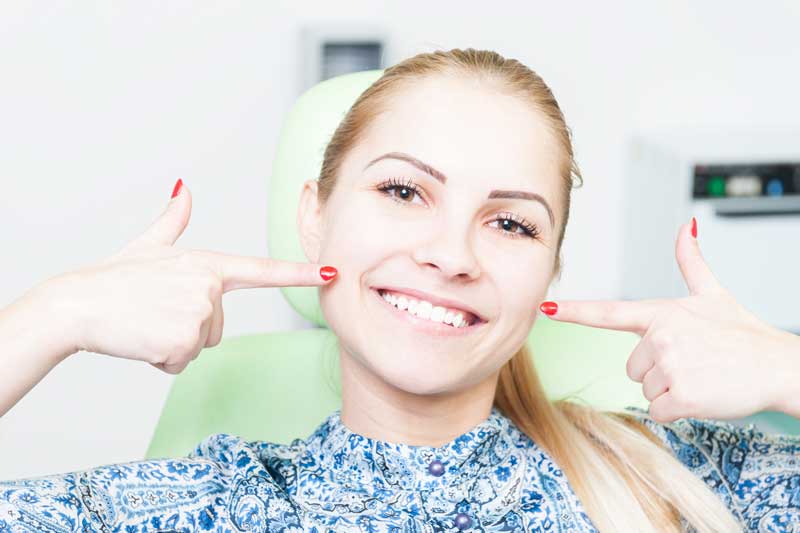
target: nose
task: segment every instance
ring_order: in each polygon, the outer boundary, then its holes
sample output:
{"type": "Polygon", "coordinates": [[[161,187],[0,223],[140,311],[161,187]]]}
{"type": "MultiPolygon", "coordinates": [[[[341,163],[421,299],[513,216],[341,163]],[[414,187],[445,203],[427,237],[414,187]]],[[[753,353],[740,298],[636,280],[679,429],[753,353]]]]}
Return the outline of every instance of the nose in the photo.
{"type": "Polygon", "coordinates": [[[480,267],[469,240],[468,231],[454,231],[455,226],[450,224],[440,224],[437,232],[426,242],[416,247],[412,255],[415,261],[423,267],[434,268],[440,271],[442,275],[448,279],[459,279],[466,281],[477,278],[480,273],[480,267]]]}

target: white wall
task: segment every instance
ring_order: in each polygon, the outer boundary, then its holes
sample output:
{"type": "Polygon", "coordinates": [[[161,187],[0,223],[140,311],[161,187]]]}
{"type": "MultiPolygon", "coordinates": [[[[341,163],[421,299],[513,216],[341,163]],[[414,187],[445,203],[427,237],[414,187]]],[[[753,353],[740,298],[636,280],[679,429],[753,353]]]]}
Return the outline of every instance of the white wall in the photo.
{"type": "MultiPolygon", "coordinates": [[[[3,257],[0,305],[7,304],[44,278],[108,256],[145,229],[165,206],[174,181],[181,176],[194,193],[193,218],[177,246],[251,255],[266,254],[266,196],[268,176],[282,119],[296,96],[297,32],[303,22],[383,23],[390,32],[389,65],[418,52],[454,47],[491,48],[522,61],[540,73],[554,91],[573,130],[578,161],[585,176],[585,187],[576,191],[564,248],[566,272],[551,296],[566,298],[612,298],[619,295],[623,173],[628,139],[637,130],[664,126],[780,124],[800,124],[797,27],[800,23],[800,8],[796,2],[662,2],[658,5],[631,1],[595,3],[515,2],[428,2],[408,0],[387,6],[372,16],[373,2],[299,2],[185,3],[3,2],[0,6],[0,235],[3,257]]],[[[53,371],[0,422],[0,480],[24,477],[142,458],[172,378],[146,365],[82,352],[53,371]]],[[[275,289],[230,292],[225,296],[226,336],[305,326],[275,289]]]]}

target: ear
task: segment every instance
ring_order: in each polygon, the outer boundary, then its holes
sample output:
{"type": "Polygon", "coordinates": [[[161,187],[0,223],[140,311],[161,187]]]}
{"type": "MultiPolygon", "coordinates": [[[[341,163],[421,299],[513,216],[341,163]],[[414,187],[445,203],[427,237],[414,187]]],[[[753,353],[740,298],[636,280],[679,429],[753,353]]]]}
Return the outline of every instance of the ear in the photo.
{"type": "Polygon", "coordinates": [[[311,179],[304,182],[298,206],[297,217],[297,224],[301,245],[308,261],[313,263],[317,263],[319,259],[321,242],[322,216],[317,194],[317,187],[318,183],[316,179],[311,179]]]}
{"type": "Polygon", "coordinates": [[[560,252],[555,259],[553,271],[550,284],[554,281],[560,281],[563,269],[563,261],[562,255],[560,252]]]}

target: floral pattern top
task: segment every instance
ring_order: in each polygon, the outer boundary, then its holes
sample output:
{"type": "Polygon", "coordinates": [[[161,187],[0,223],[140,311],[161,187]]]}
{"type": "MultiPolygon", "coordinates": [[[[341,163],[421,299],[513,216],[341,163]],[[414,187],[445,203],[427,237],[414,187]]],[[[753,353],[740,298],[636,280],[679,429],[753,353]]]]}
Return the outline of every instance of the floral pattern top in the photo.
{"type": "MultiPolygon", "coordinates": [[[[284,444],[246,440],[225,433],[208,436],[186,457],[119,463],[76,472],[0,483],[0,533],[128,532],[260,532],[279,533],[312,532],[430,533],[437,532],[597,532],[563,473],[547,454],[495,408],[487,419],[441,447],[416,446],[380,441],[354,433],[342,423],[338,409],[328,416],[309,437],[284,444]]],[[[628,406],[674,453],[675,457],[712,488],[742,523],[745,531],[772,532],[800,532],[800,436],[764,434],[751,425],[740,427],[727,422],[688,418],[662,425],[644,417],[646,410],[628,406]]],[[[685,530],[695,531],[684,522],[685,530]]]]}

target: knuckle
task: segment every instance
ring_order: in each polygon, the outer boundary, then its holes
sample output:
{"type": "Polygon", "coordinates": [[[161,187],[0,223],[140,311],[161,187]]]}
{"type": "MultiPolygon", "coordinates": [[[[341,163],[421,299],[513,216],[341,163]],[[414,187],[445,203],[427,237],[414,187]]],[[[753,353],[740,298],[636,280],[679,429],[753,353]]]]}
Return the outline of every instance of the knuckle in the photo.
{"type": "Polygon", "coordinates": [[[634,376],[632,370],[632,364],[631,359],[628,359],[627,363],[626,364],[626,373],[629,378],[633,380],[634,380],[634,376]]]}
{"type": "Polygon", "coordinates": [[[656,347],[652,353],[652,356],[654,365],[660,367],[658,368],[663,368],[666,363],[668,362],[669,358],[668,352],[669,348],[664,346],[656,347]]]}
{"type": "Polygon", "coordinates": [[[656,349],[657,356],[673,346],[674,339],[671,334],[662,329],[656,329],[650,336],[651,345],[656,349]]]}
{"type": "Polygon", "coordinates": [[[674,378],[674,370],[672,365],[668,361],[658,362],[658,367],[660,372],[664,379],[667,385],[669,385],[673,382],[674,378]]]}
{"type": "Polygon", "coordinates": [[[634,381],[641,381],[636,371],[636,366],[634,358],[629,358],[626,364],[626,372],[629,378],[634,381]]]}
{"type": "Polygon", "coordinates": [[[221,340],[221,337],[217,336],[215,338],[211,339],[207,345],[209,347],[214,347],[220,344],[221,340]]]}
{"type": "Polygon", "coordinates": [[[174,356],[170,355],[167,356],[160,361],[156,363],[154,363],[160,367],[160,368],[165,369],[172,367],[175,363],[174,356]]]}
{"type": "Polygon", "coordinates": [[[670,387],[674,401],[679,407],[681,412],[686,414],[684,416],[690,416],[695,411],[696,405],[694,399],[688,394],[681,385],[670,387]]]}
{"type": "Polygon", "coordinates": [[[206,347],[213,347],[219,345],[222,337],[221,330],[214,330],[208,338],[206,343],[206,347]]]}
{"type": "Polygon", "coordinates": [[[179,357],[184,356],[192,351],[196,342],[197,334],[195,330],[191,329],[178,335],[172,342],[172,357],[179,357]]]}
{"type": "Polygon", "coordinates": [[[165,365],[164,370],[168,373],[173,375],[177,375],[178,374],[185,368],[180,365],[165,365]]]}
{"type": "MultiPolygon", "coordinates": [[[[207,299],[203,299],[201,303],[197,305],[198,315],[201,322],[206,320],[213,315],[214,310],[214,306],[212,302],[207,299]]],[[[201,323],[197,328],[203,327],[201,323]]]]}
{"type": "Polygon", "coordinates": [[[207,293],[211,301],[215,301],[219,299],[222,295],[223,290],[223,286],[222,281],[218,275],[211,273],[208,279],[207,293]]]}

